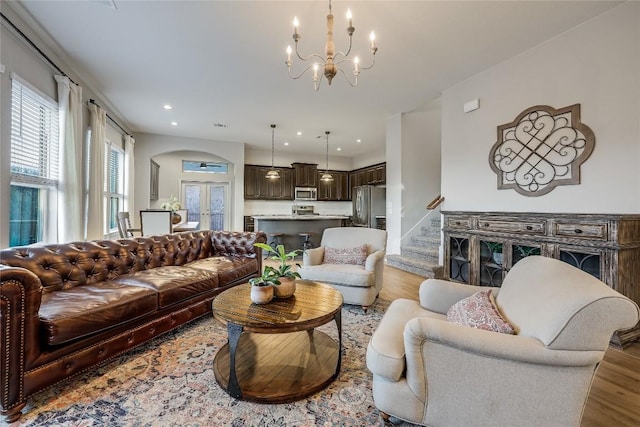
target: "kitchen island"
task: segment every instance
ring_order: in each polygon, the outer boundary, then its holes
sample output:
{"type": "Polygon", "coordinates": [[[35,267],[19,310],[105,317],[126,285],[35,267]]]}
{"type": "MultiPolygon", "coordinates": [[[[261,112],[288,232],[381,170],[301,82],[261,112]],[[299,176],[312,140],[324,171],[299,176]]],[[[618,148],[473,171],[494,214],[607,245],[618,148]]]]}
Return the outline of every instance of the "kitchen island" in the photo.
{"type": "MultiPolygon", "coordinates": [[[[296,249],[301,249],[303,240],[299,233],[304,232],[311,232],[316,233],[310,239],[314,248],[320,244],[323,231],[327,228],[342,226],[343,220],[348,219],[348,216],[336,215],[261,215],[253,216],[255,224],[255,230],[263,231],[266,233],[284,233],[282,240],[286,250],[289,251],[296,249]]],[[[271,237],[268,235],[268,243],[271,243],[271,237]]]]}

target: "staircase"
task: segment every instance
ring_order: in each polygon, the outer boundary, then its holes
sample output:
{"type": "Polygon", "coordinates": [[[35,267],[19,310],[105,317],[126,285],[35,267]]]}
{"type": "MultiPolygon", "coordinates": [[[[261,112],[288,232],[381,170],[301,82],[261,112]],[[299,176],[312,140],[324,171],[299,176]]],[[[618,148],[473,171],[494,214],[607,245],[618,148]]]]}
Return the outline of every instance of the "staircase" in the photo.
{"type": "Polygon", "coordinates": [[[410,237],[406,245],[401,245],[401,255],[386,255],[386,264],[393,267],[427,278],[442,278],[443,274],[443,268],[439,263],[439,248],[441,240],[441,224],[439,212],[426,220],[426,225],[421,226],[418,235],[410,237]]]}

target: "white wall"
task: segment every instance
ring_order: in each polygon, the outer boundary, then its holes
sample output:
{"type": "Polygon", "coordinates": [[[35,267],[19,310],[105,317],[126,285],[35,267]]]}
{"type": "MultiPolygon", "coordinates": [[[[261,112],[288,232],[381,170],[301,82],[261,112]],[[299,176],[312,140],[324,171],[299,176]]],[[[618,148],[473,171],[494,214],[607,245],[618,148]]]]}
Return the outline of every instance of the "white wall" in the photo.
{"type": "MultiPolygon", "coordinates": [[[[293,162],[308,163],[313,163],[317,164],[319,169],[324,170],[327,162],[326,155],[320,155],[293,153],[287,151],[283,149],[276,149],[274,152],[274,166],[279,167],[290,167],[293,162]]],[[[262,165],[271,166],[271,150],[263,150],[247,147],[245,151],[245,164],[262,165]]],[[[329,169],[347,171],[355,169],[352,165],[352,159],[348,157],[335,156],[329,155],[329,169]]]]}
{"type": "Polygon", "coordinates": [[[387,217],[386,226],[388,234],[387,254],[400,254],[401,239],[427,214],[426,205],[440,193],[440,151],[441,141],[440,128],[441,112],[440,99],[436,99],[417,111],[393,115],[387,120],[386,159],[387,217]]]}
{"type": "Polygon", "coordinates": [[[387,161],[387,155],[386,148],[381,149],[377,150],[368,150],[365,144],[362,148],[362,152],[353,158],[352,170],[358,169],[387,161]]]}
{"type": "Polygon", "coordinates": [[[140,133],[134,135],[136,141],[134,154],[136,175],[134,212],[156,206],[171,196],[179,194],[179,183],[182,176],[181,168],[178,164],[184,151],[189,157],[196,154],[191,152],[203,153],[203,159],[207,160],[204,156],[209,155],[211,159],[223,159],[227,161],[233,166],[228,177],[231,183],[231,201],[232,230],[240,232],[243,228],[244,202],[244,144],[162,135],[140,133]],[[161,164],[160,172],[159,201],[152,204],[149,199],[150,189],[150,159],[157,156],[165,165],[164,169],[161,164]],[[159,156],[170,152],[171,156],[159,156]]]}
{"type": "Polygon", "coordinates": [[[413,226],[427,214],[426,205],[440,193],[441,181],[441,169],[440,165],[441,151],[441,136],[440,132],[441,114],[441,107],[440,98],[428,104],[420,111],[403,114],[402,121],[402,234],[406,234],[413,226]]]}
{"type": "Polygon", "coordinates": [[[640,2],[628,2],[527,51],[520,54],[444,92],[442,98],[442,193],[446,198],[443,210],[499,211],[524,211],[584,213],[638,213],[640,207],[640,2]],[[557,108],[580,103],[582,121],[593,130],[596,138],[595,148],[591,156],[581,167],[581,184],[557,187],[545,196],[527,197],[510,190],[497,190],[497,179],[488,162],[490,148],[496,141],[496,126],[510,122],[523,110],[534,105],[543,104],[557,108]],[[480,109],[467,114],[463,113],[462,104],[474,98],[480,98],[480,109]]]}
{"type": "Polygon", "coordinates": [[[386,202],[387,206],[386,213],[386,229],[388,233],[387,250],[387,254],[399,254],[402,234],[402,220],[401,216],[402,208],[402,114],[395,114],[387,119],[386,136],[386,202]]]}
{"type": "MultiPolygon", "coordinates": [[[[5,68],[4,73],[0,73],[0,247],[7,247],[9,243],[9,232],[10,169],[11,119],[11,73],[15,73],[39,90],[53,99],[57,101],[57,85],[53,76],[60,73],[55,68],[46,62],[38,53],[11,30],[8,22],[0,27],[0,62],[5,68]]],[[[48,43],[50,39],[41,37],[42,31],[32,28],[14,12],[13,7],[21,7],[19,3],[0,1],[0,10],[25,34],[75,82],[82,87],[83,97],[83,102],[93,99],[103,107],[107,105],[85,81],[77,75],[64,59],[57,55],[57,50],[52,49],[48,43]]],[[[88,109],[85,104],[83,111],[83,131],[88,128],[89,118],[88,109]]],[[[126,123],[114,111],[109,111],[110,116],[114,117],[121,125],[126,127],[126,123]]],[[[112,138],[117,139],[115,133],[112,138]]]]}

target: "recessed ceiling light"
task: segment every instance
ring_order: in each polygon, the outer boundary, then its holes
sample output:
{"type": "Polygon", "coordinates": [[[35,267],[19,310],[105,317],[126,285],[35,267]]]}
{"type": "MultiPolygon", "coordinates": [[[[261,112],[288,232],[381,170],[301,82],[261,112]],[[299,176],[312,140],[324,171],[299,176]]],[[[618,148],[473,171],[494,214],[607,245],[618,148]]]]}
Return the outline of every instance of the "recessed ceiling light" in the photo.
{"type": "Polygon", "coordinates": [[[162,107],[166,110],[172,110],[172,106],[168,104],[166,104],[162,107]]]}
{"type": "Polygon", "coordinates": [[[301,136],[302,134],[301,130],[300,132],[299,130],[297,133],[297,136],[301,136]]]}
{"type": "Polygon", "coordinates": [[[361,139],[357,139],[356,141],[357,143],[361,143],[363,141],[361,139]]]}
{"type": "Polygon", "coordinates": [[[172,126],[176,126],[179,124],[175,121],[172,121],[171,124],[172,126]]]}
{"type": "Polygon", "coordinates": [[[343,150],[339,147],[335,150],[339,151],[343,150]]]}
{"type": "Polygon", "coordinates": [[[288,144],[290,143],[285,141],[284,144],[286,146],[290,145],[288,144]]]}

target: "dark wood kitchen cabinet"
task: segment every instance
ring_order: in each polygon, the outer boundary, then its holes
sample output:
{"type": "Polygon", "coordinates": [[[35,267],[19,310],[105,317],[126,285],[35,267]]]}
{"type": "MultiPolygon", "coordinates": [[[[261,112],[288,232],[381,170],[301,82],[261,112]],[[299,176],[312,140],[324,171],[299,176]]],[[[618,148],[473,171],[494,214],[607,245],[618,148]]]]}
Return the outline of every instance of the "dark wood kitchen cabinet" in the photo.
{"type": "Polygon", "coordinates": [[[293,200],[294,196],[294,188],[293,184],[294,172],[292,168],[284,168],[278,167],[274,168],[280,175],[280,179],[270,179],[266,178],[267,172],[271,169],[269,166],[249,165],[245,165],[245,170],[244,195],[245,199],[272,200],[293,200]]]}
{"type": "Polygon", "coordinates": [[[354,187],[364,185],[381,185],[386,184],[386,163],[382,163],[374,165],[368,167],[355,170],[350,172],[350,187],[354,187]]]}
{"type": "Polygon", "coordinates": [[[294,186],[299,187],[317,187],[318,185],[317,164],[303,163],[292,163],[291,165],[293,168],[295,175],[294,186]]]}
{"type": "Polygon", "coordinates": [[[351,200],[350,194],[349,177],[349,172],[343,171],[328,171],[333,176],[334,180],[330,182],[324,182],[319,179],[326,171],[317,171],[318,187],[318,191],[317,200],[322,201],[347,201],[351,200]]]}

